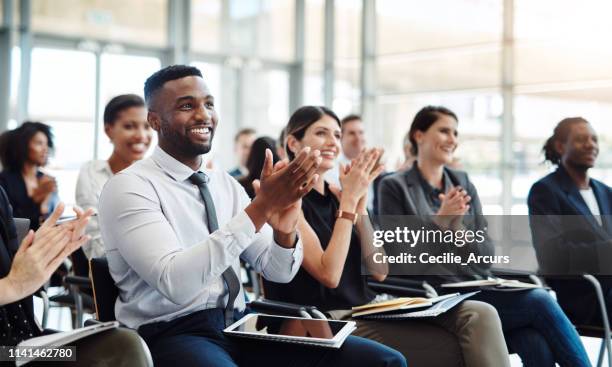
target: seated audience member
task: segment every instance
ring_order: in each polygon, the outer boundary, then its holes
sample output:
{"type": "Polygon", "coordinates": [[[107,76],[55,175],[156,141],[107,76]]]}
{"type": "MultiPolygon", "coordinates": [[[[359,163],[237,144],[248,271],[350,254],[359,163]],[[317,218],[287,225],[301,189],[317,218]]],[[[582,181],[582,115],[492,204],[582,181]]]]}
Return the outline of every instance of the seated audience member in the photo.
{"type": "MultiPolygon", "coordinates": [[[[417,160],[409,171],[396,173],[384,178],[380,186],[380,215],[403,215],[431,217],[431,221],[425,224],[428,228],[486,230],[487,223],[483,216],[481,204],[476,189],[465,172],[451,169],[445,166],[453,161],[453,154],[458,145],[457,118],[453,112],[443,107],[428,106],[417,112],[410,129],[410,138],[417,160]]],[[[590,362],[576,330],[553,298],[543,288],[508,292],[483,290],[472,298],[491,304],[497,309],[509,349],[519,354],[525,366],[555,366],[555,361],[562,366],[590,366],[590,362]]],[[[481,266],[476,268],[461,267],[460,271],[473,273],[460,276],[455,272],[453,277],[455,281],[489,276],[489,270],[481,266]]],[[[428,276],[428,281],[433,284],[447,282],[449,277],[428,276]]],[[[487,242],[478,246],[483,255],[492,249],[491,241],[487,238],[487,242]]]]}
{"type": "MultiPolygon", "coordinates": [[[[351,114],[341,119],[341,151],[337,161],[336,168],[328,171],[325,176],[326,181],[330,183],[333,187],[340,187],[338,171],[337,167],[341,164],[348,164],[354,159],[365,149],[367,144],[364,126],[361,116],[355,114],[351,114]]],[[[388,173],[384,172],[373,182],[368,189],[368,195],[367,208],[373,215],[377,215],[377,206],[378,200],[376,188],[379,183],[380,179],[388,173]]]]}
{"type": "Polygon", "coordinates": [[[237,178],[247,175],[248,171],[246,165],[250,150],[253,143],[256,138],[256,131],[251,128],[244,128],[237,133],[234,138],[234,153],[239,161],[239,165],[230,171],[229,173],[232,177],[237,178]]]}
{"type": "MultiPolygon", "coordinates": [[[[110,177],[129,166],[134,162],[143,158],[151,143],[152,137],[152,130],[147,120],[147,113],[144,101],[140,96],[131,94],[115,96],[106,106],[103,114],[105,132],[113,145],[113,152],[107,160],[94,160],[86,163],[80,168],[76,189],[76,203],[83,209],[92,208],[97,211],[100,194],[104,185],[110,177]]],[[[91,240],[83,245],[84,254],[89,258],[105,256],[97,217],[93,216],[90,220],[85,232],[90,235],[91,240]]]]}
{"type": "Polygon", "coordinates": [[[403,161],[399,161],[396,165],[396,171],[406,171],[413,167],[412,166],[416,158],[412,153],[412,145],[410,141],[409,133],[406,133],[402,141],[403,161]]]}
{"type": "MultiPolygon", "coordinates": [[[[32,229],[18,245],[17,236],[12,210],[4,190],[0,189],[0,346],[14,346],[27,339],[40,336],[51,331],[41,329],[34,316],[32,294],[42,287],[64,259],[84,243],[89,237],[81,235],[92,211],[83,212],[75,208],[79,220],[60,225],[54,225],[64,210],[63,204],[58,204],[53,212],[35,233],[32,229]]],[[[70,343],[76,347],[76,361],[62,363],[58,362],[32,362],[27,365],[80,366],[111,365],[121,366],[126,365],[133,366],[138,360],[135,351],[142,350],[142,342],[138,335],[132,331],[124,329],[114,329],[70,343]],[[122,347],[123,353],[115,353],[117,347],[122,347]]]]}
{"type": "MultiPolygon", "coordinates": [[[[591,285],[582,279],[568,279],[567,275],[578,276],[584,272],[605,275],[610,275],[610,255],[612,247],[612,189],[604,183],[589,177],[589,171],[594,165],[599,152],[598,136],[590,124],[584,118],[577,117],[563,119],[556,127],[553,134],[546,142],[543,148],[546,160],[557,166],[556,170],[534,184],[529,192],[528,200],[531,228],[539,264],[543,275],[553,275],[545,280],[555,291],[559,302],[570,318],[577,324],[601,325],[601,316],[595,292],[591,285]],[[555,275],[565,275],[565,279],[555,279],[555,275]]],[[[599,276],[607,302],[608,312],[612,312],[612,282],[610,277],[599,276]]]]}
{"type": "Polygon", "coordinates": [[[25,122],[20,126],[13,130],[5,132],[0,138],[0,159],[4,168],[0,175],[0,184],[5,190],[13,209],[15,217],[30,219],[30,227],[35,230],[39,227],[40,223],[53,211],[58,201],[56,180],[40,170],[47,164],[50,149],[54,148],[52,132],[49,126],[39,122],[25,122]]]}
{"type": "Polygon", "coordinates": [[[102,191],[99,208],[102,235],[111,274],[119,289],[116,307],[117,320],[137,330],[149,346],[156,366],[255,366],[406,366],[406,361],[397,351],[366,339],[349,336],[340,350],[326,350],[303,346],[228,338],[221,331],[245,311],[244,294],[237,276],[241,258],[271,281],[288,282],[293,278],[303,260],[302,244],[296,232],[297,214],[300,209],[300,199],[317,182],[316,170],[320,162],[319,151],[304,148],[292,163],[272,165],[272,157],[268,154],[262,175],[259,193],[251,202],[237,181],[225,172],[203,168],[202,155],[209,152],[219,122],[213,97],[199,70],[191,66],[173,65],[154,73],[145,83],[145,97],[148,108],[148,121],[157,133],[159,143],[151,157],[137,162],[111,178],[102,191]]]}
{"type": "Polygon", "coordinates": [[[280,160],[283,160],[287,158],[285,148],[286,137],[286,133],[285,129],[282,129],[278,139],[276,142],[276,147],[275,149],[276,153],[280,160]]]}
{"type": "Polygon", "coordinates": [[[252,146],[246,163],[246,167],[249,173],[238,180],[245,190],[248,196],[252,199],[256,196],[252,184],[254,180],[259,179],[263,168],[266,155],[266,150],[268,149],[272,152],[273,158],[273,163],[276,164],[280,159],[275,152],[276,142],[271,137],[260,137],[255,140],[252,146]]]}
{"type": "MultiPolygon", "coordinates": [[[[267,297],[289,302],[313,305],[337,318],[350,318],[350,308],[372,302],[376,295],[367,283],[367,276],[362,274],[362,262],[368,267],[367,272],[380,281],[384,280],[388,271],[386,266],[367,261],[377,249],[370,243],[372,228],[366,209],[368,187],[384,168],[377,161],[383,151],[376,149],[369,149],[358,154],[349,166],[340,165],[339,174],[342,191],[332,191],[327,181],[319,180],[314,187],[303,199],[298,225],[304,246],[304,257],[302,268],[289,284],[266,283],[267,297]],[[339,210],[346,215],[339,218],[339,210]]],[[[416,366],[509,366],[508,353],[495,308],[481,302],[466,301],[447,313],[426,321],[379,321],[357,320],[357,329],[354,334],[381,342],[403,353],[407,360],[416,366]]],[[[324,107],[306,106],[297,110],[291,117],[288,123],[287,153],[290,159],[294,159],[297,153],[306,147],[321,151],[322,160],[317,171],[322,176],[328,171],[335,168],[340,149],[341,122],[332,111],[324,107]]]]}
{"type": "MultiPolygon", "coordinates": [[[[349,163],[359,155],[366,147],[366,138],[362,120],[359,115],[351,114],[344,117],[341,121],[341,140],[340,138],[341,150],[337,158],[336,168],[332,170],[328,170],[325,175],[325,180],[331,184],[340,187],[338,168],[341,163],[345,165],[349,163]]],[[[370,194],[370,196],[370,202],[372,199],[370,194]]]]}

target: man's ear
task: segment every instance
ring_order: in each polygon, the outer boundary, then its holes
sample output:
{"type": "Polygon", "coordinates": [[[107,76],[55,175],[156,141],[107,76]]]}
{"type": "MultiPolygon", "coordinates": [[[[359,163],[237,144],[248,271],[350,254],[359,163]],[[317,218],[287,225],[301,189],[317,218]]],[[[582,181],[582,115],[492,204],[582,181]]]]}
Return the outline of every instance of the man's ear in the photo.
{"type": "Polygon", "coordinates": [[[287,142],[286,142],[288,150],[292,152],[296,156],[302,148],[302,144],[292,135],[288,135],[287,138],[287,142]]]}
{"type": "Polygon", "coordinates": [[[557,140],[555,140],[553,146],[555,150],[559,155],[559,156],[563,156],[565,152],[565,144],[557,140]]]}
{"type": "Polygon", "coordinates": [[[149,110],[147,113],[147,120],[154,131],[155,130],[156,132],[160,132],[161,126],[161,120],[159,114],[156,112],[149,110]]]}

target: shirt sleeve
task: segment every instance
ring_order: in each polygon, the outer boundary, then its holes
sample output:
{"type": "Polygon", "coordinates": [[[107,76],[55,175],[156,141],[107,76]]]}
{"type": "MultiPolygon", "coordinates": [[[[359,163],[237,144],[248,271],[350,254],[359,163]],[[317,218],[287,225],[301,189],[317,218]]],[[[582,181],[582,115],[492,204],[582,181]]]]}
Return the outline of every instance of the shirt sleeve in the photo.
{"type": "MultiPolygon", "coordinates": [[[[97,212],[98,210],[98,189],[95,184],[95,178],[91,173],[89,167],[91,167],[87,164],[81,168],[77,182],[75,197],[77,205],[84,210],[92,208],[97,212]]],[[[91,216],[85,231],[92,239],[83,245],[83,250],[88,258],[104,256],[104,248],[100,231],[98,216],[91,216]]]]}
{"type": "Polygon", "coordinates": [[[235,262],[242,252],[255,241],[256,235],[254,226],[244,211],[240,213],[200,243],[189,247],[182,246],[164,214],[159,199],[152,184],[145,178],[132,174],[122,173],[111,178],[102,191],[99,208],[99,218],[106,252],[118,251],[123,259],[147,284],[155,289],[175,304],[185,304],[201,293],[202,289],[221,277],[222,272],[235,262]]]}
{"type": "MultiPolygon", "coordinates": [[[[300,267],[303,259],[303,246],[298,234],[298,241],[294,248],[284,248],[274,241],[273,230],[268,224],[264,224],[260,231],[256,234],[253,243],[242,253],[241,258],[251,264],[256,271],[260,273],[268,280],[280,283],[287,283],[291,281],[296,274],[300,267]]],[[[249,205],[250,199],[244,190],[240,185],[237,189],[242,209],[249,205]]],[[[254,230],[254,226],[247,214],[242,211],[254,230]]]]}

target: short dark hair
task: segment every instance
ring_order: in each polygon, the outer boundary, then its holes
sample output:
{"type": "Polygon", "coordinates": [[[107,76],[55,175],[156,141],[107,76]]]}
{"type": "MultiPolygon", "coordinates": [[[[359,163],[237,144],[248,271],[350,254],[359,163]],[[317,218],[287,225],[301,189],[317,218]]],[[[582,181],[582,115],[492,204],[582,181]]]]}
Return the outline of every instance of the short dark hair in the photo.
{"type": "Polygon", "coordinates": [[[236,133],[234,137],[234,143],[236,143],[242,135],[252,135],[256,134],[256,130],[252,128],[243,128],[236,133]]]}
{"type": "Polygon", "coordinates": [[[557,142],[563,142],[567,141],[571,128],[574,124],[581,123],[585,123],[590,124],[587,120],[581,117],[569,117],[571,118],[566,118],[560,121],[555,128],[552,136],[547,139],[542,149],[545,156],[545,161],[549,161],[554,165],[560,165],[562,157],[556,149],[555,144],[557,142]]]}
{"type": "Polygon", "coordinates": [[[125,94],[123,95],[119,95],[111,99],[106,105],[104,110],[103,119],[105,125],[113,125],[117,118],[119,113],[130,108],[135,107],[144,107],[145,103],[143,99],[139,96],[134,94],[125,94]]]}
{"type": "MultiPolygon", "coordinates": [[[[292,114],[286,127],[286,136],[293,135],[296,139],[301,140],[304,136],[306,129],[319,120],[325,115],[332,117],[338,124],[341,128],[341,122],[337,115],[329,108],[322,106],[303,106],[298,109],[292,114]]],[[[295,154],[289,150],[285,142],[285,148],[289,160],[293,160],[295,158],[295,154]]]]}
{"type": "Polygon", "coordinates": [[[166,82],[190,76],[194,76],[203,77],[201,71],[196,67],[184,65],[171,65],[160,70],[151,75],[145,82],[144,89],[144,94],[147,105],[150,107],[151,101],[154,94],[163,87],[166,82]]]}
{"type": "Polygon", "coordinates": [[[412,145],[411,152],[416,157],[418,153],[418,147],[414,136],[417,131],[425,132],[443,115],[453,117],[457,122],[458,120],[456,114],[446,107],[440,106],[431,106],[431,105],[422,108],[415,116],[411,125],[408,135],[410,141],[412,145]]]}
{"type": "Polygon", "coordinates": [[[4,132],[0,137],[0,160],[4,168],[9,171],[20,172],[28,158],[29,143],[36,133],[41,132],[46,135],[50,151],[54,149],[53,136],[50,126],[40,122],[25,121],[22,125],[15,129],[4,132]]]}
{"type": "Polygon", "coordinates": [[[347,123],[358,120],[362,121],[362,117],[360,115],[356,114],[350,114],[346,116],[341,120],[341,125],[343,125],[346,123],[347,123]]]}

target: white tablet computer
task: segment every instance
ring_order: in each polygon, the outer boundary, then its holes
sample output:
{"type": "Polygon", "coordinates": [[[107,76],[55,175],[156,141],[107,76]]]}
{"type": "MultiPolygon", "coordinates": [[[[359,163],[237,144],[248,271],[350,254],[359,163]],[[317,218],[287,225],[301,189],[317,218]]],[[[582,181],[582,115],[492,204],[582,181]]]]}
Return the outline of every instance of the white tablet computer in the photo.
{"type": "Polygon", "coordinates": [[[355,330],[355,322],[349,321],[310,319],[295,317],[276,316],[261,314],[248,314],[238,321],[226,328],[224,331],[228,336],[233,336],[260,339],[273,341],[312,345],[316,346],[332,348],[339,348],[350,333],[355,330]]]}

